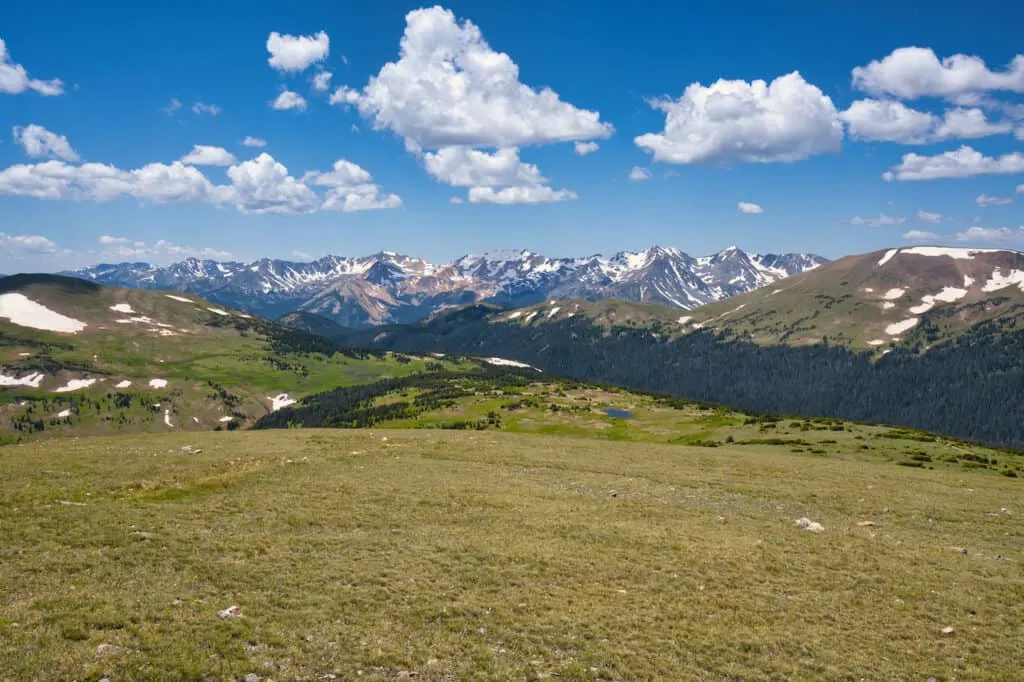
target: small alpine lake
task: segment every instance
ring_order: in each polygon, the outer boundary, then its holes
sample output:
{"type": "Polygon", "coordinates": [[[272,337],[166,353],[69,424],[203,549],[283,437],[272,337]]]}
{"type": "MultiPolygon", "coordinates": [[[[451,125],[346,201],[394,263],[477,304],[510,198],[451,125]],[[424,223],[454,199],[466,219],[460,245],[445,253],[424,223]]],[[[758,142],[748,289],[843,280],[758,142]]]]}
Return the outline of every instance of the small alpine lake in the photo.
{"type": "Polygon", "coordinates": [[[616,408],[605,408],[604,410],[607,416],[614,418],[623,419],[631,419],[634,417],[633,413],[629,411],[616,408]]]}

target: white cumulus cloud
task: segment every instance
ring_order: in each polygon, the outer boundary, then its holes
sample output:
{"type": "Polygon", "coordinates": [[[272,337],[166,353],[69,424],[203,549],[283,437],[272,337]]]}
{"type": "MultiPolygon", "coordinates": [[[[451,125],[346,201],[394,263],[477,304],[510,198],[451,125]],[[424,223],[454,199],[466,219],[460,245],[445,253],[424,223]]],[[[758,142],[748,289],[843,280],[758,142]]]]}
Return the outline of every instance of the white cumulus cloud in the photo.
{"type": "Polygon", "coordinates": [[[56,158],[68,161],[77,161],[79,157],[71,146],[66,137],[52,132],[37,124],[31,124],[24,127],[13,127],[13,138],[15,142],[22,145],[27,156],[34,158],[56,158]]]}
{"type": "Polygon", "coordinates": [[[865,141],[883,141],[907,144],[923,144],[927,142],[938,122],[938,118],[931,114],[912,109],[897,101],[887,100],[864,99],[853,102],[840,116],[847,125],[849,133],[854,139],[865,141]]]}
{"type": "Polygon", "coordinates": [[[348,162],[336,163],[333,170],[326,173],[308,173],[301,179],[292,177],[285,166],[265,152],[254,159],[232,165],[226,169],[230,184],[215,185],[196,167],[176,160],[170,164],[152,163],[136,169],[123,170],[108,164],[88,163],[77,165],[55,160],[32,164],[16,164],[0,170],[0,195],[26,196],[52,200],[110,201],[123,196],[153,203],[188,202],[235,206],[242,213],[298,214],[322,210],[342,210],[347,211],[397,207],[402,203],[397,195],[381,193],[366,171],[348,162]],[[327,188],[322,197],[314,190],[314,186],[327,188]]]}
{"type": "Polygon", "coordinates": [[[299,94],[293,91],[283,90],[275,99],[271,104],[272,108],[279,111],[290,110],[305,111],[308,105],[306,100],[299,94]]]}
{"type": "Polygon", "coordinates": [[[261,148],[266,146],[266,141],[260,138],[250,136],[246,136],[241,143],[243,146],[261,148]]]}
{"type": "Polygon", "coordinates": [[[639,166],[634,166],[627,176],[629,181],[644,181],[649,180],[652,176],[651,172],[647,169],[639,166]]]}
{"type": "Polygon", "coordinates": [[[864,141],[882,141],[917,145],[952,139],[971,139],[1014,132],[1014,123],[1010,120],[994,122],[989,120],[981,108],[955,108],[946,111],[942,117],[910,108],[898,101],[867,99],[857,101],[840,114],[852,138],[864,141]]]}
{"type": "Polygon", "coordinates": [[[234,156],[224,148],[216,146],[200,145],[194,145],[192,150],[188,154],[181,158],[181,162],[189,165],[210,166],[229,166],[235,164],[236,160],[234,156]]]}
{"type": "Polygon", "coordinates": [[[334,163],[331,171],[320,173],[309,173],[303,178],[307,183],[328,188],[322,210],[335,210],[345,212],[398,208],[403,204],[397,194],[383,193],[378,185],[372,183],[372,177],[370,173],[356,164],[344,159],[340,159],[334,163]]]}
{"type": "Polygon", "coordinates": [[[903,239],[910,241],[934,241],[940,239],[939,235],[930,231],[918,230],[911,230],[903,233],[903,239]]]}
{"type": "Polygon", "coordinates": [[[108,235],[103,235],[97,240],[101,247],[100,252],[101,258],[105,260],[123,259],[144,260],[159,264],[191,257],[223,260],[233,258],[232,254],[226,251],[210,248],[201,248],[179,245],[167,240],[159,240],[152,244],[142,241],[108,235]]]}
{"type": "Polygon", "coordinates": [[[854,225],[860,225],[874,227],[903,224],[907,219],[903,217],[894,217],[882,213],[875,217],[866,217],[856,216],[849,221],[854,225]]]}
{"type": "Polygon", "coordinates": [[[324,92],[328,90],[330,86],[330,82],[333,75],[330,71],[320,71],[313,76],[312,83],[313,89],[319,92],[324,92]]]}
{"type": "Polygon", "coordinates": [[[943,219],[943,215],[939,213],[919,210],[915,213],[917,218],[922,221],[934,224],[940,223],[943,219]]]}
{"type": "Polygon", "coordinates": [[[760,214],[764,213],[763,207],[755,203],[741,201],[737,203],[737,207],[740,213],[747,214],[760,214]]]}
{"type": "Polygon", "coordinates": [[[578,141],[574,143],[574,150],[577,155],[582,156],[598,151],[599,147],[598,143],[591,141],[578,141]]]}
{"type": "Polygon", "coordinates": [[[9,235],[0,231],[0,251],[12,253],[55,253],[58,249],[58,245],[50,239],[41,235],[9,235]]]}
{"type": "Polygon", "coordinates": [[[315,63],[323,61],[329,55],[330,41],[328,35],[323,30],[314,35],[304,35],[296,36],[271,32],[265,45],[270,55],[268,62],[271,67],[282,72],[300,72],[315,63]]]}
{"type": "Polygon", "coordinates": [[[918,47],[905,47],[897,49],[881,60],[875,60],[864,66],[854,68],[852,72],[853,87],[877,95],[889,94],[904,99],[932,96],[949,98],[970,93],[1001,90],[1015,92],[1024,92],[1024,55],[1017,55],[1004,71],[991,71],[980,57],[961,54],[955,54],[940,61],[933,49],[918,47]]]}
{"type": "Polygon", "coordinates": [[[901,162],[882,175],[886,181],[897,180],[911,181],[950,178],[960,178],[994,174],[1012,174],[1024,172],[1024,154],[1017,152],[1010,153],[997,157],[988,157],[969,146],[965,145],[957,149],[932,156],[927,156],[911,153],[903,155],[901,162]]]}
{"type": "Polygon", "coordinates": [[[517,148],[501,148],[492,153],[461,146],[442,147],[435,153],[426,153],[423,157],[425,167],[429,174],[441,181],[452,186],[484,186],[489,187],[502,186],[542,185],[547,182],[536,165],[521,162],[517,148]]]}
{"type": "Polygon", "coordinates": [[[1010,121],[993,122],[988,120],[986,114],[979,108],[966,109],[960,108],[950,110],[945,113],[943,120],[935,131],[935,140],[954,139],[969,139],[1011,133],[1014,129],[1014,124],[1010,121]]]}
{"type": "Polygon", "coordinates": [[[1006,205],[1013,203],[1013,197],[1002,197],[983,194],[977,196],[975,202],[978,207],[986,207],[1006,205]]]}
{"type": "Polygon", "coordinates": [[[321,203],[316,193],[303,182],[289,175],[287,168],[267,153],[262,153],[254,159],[232,166],[226,172],[232,184],[231,200],[241,212],[259,214],[264,213],[287,214],[308,213],[317,210],[321,203]]]}
{"type": "Polygon", "coordinates": [[[697,83],[690,84],[678,100],[662,99],[650,101],[651,105],[667,114],[663,132],[640,135],[633,140],[641,148],[652,153],[655,160],[679,164],[708,163],[732,161],[759,162],[792,162],[820,154],[839,151],[843,133],[842,124],[831,99],[815,86],[806,82],[797,71],[774,79],[770,84],[764,81],[720,80],[708,86],[697,83]]]}
{"type": "Polygon", "coordinates": [[[364,117],[372,120],[375,128],[390,130],[403,138],[410,149],[434,149],[451,146],[515,147],[527,145],[608,137],[614,130],[610,124],[601,121],[599,112],[580,109],[564,101],[550,87],[537,90],[520,82],[519,68],[507,54],[496,51],[486,42],[479,28],[467,20],[459,24],[451,10],[437,6],[409,11],[397,61],[385,64],[362,90],[340,87],[331,97],[331,103],[354,105],[364,117]]]}
{"type": "Polygon", "coordinates": [[[109,201],[124,195],[158,203],[173,201],[216,201],[217,190],[198,169],[178,162],[170,164],[154,163],[132,170],[122,170],[110,165],[95,163],[73,165],[60,161],[48,161],[40,163],[12,165],[0,171],[0,194],[27,196],[43,199],[109,201]]]}
{"type": "Polygon", "coordinates": [[[957,241],[978,242],[1024,242],[1024,225],[1015,229],[1003,227],[999,228],[990,228],[978,226],[974,226],[967,229],[956,234],[957,241]]]}
{"type": "Polygon", "coordinates": [[[482,203],[512,205],[549,203],[567,200],[576,199],[577,195],[569,190],[555,190],[546,186],[523,186],[519,187],[507,187],[497,191],[491,187],[471,187],[468,193],[468,199],[470,203],[478,204],[482,203]]]}
{"type": "Polygon", "coordinates": [[[14,63],[4,40],[0,37],[0,93],[11,94],[20,94],[29,89],[45,96],[63,95],[63,82],[58,78],[43,80],[30,78],[26,69],[20,64],[14,63]]]}
{"type": "Polygon", "coordinates": [[[208,114],[212,116],[217,116],[222,112],[222,108],[218,105],[199,102],[195,102],[192,106],[193,113],[200,114],[208,114]]]}

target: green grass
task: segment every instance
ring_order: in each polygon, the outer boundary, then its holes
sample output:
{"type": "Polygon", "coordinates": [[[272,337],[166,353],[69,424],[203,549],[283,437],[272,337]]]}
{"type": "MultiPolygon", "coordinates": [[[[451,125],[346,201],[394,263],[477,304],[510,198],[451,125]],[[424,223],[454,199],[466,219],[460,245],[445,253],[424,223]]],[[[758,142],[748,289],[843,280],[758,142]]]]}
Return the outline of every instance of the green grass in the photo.
{"type": "MultiPolygon", "coordinates": [[[[456,399],[453,404],[430,410],[414,418],[398,419],[376,425],[383,429],[450,429],[475,424],[490,431],[578,437],[602,440],[712,447],[730,446],[755,451],[783,449],[810,457],[877,461],[932,470],[939,468],[981,469],[991,473],[1024,477],[1024,454],[989,448],[906,428],[823,419],[756,417],[722,407],[710,407],[679,400],[666,402],[653,396],[600,387],[543,379],[524,387],[490,388],[487,379],[467,375],[459,382],[476,389],[476,394],[456,399]],[[632,419],[609,418],[604,409],[615,408],[632,412],[632,419]],[[499,417],[496,424],[488,417],[495,414],[499,417]]],[[[424,392],[415,388],[380,395],[372,400],[372,406],[412,400],[424,392]]]]}
{"type": "Polygon", "coordinates": [[[366,679],[477,680],[537,679],[602,680],[679,679],[730,680],[868,679],[1009,680],[1024,658],[1020,482],[951,467],[927,471],[886,465],[881,459],[807,458],[777,446],[688,447],[494,432],[377,431],[294,430],[77,439],[2,448],[0,488],[0,679],[238,679],[249,672],[274,680],[366,679]],[[793,520],[804,515],[826,526],[820,535],[799,530],[793,520]],[[218,611],[238,604],[242,617],[221,619],[218,611]]]}
{"type": "Polygon", "coordinates": [[[428,371],[429,365],[457,371],[478,366],[474,363],[382,353],[333,352],[332,343],[290,331],[233,310],[224,316],[210,312],[208,308],[223,309],[191,296],[192,304],[178,301],[161,292],[104,287],[65,278],[42,276],[3,279],[1,284],[20,291],[33,300],[88,324],[82,332],[72,335],[43,331],[0,320],[0,369],[6,375],[21,376],[40,371],[46,376],[39,388],[21,386],[0,388],[0,442],[61,436],[135,432],[167,432],[163,409],[171,409],[173,429],[210,430],[225,425],[220,419],[233,415],[239,425],[252,424],[271,409],[270,396],[287,393],[296,398],[326,390],[428,371]],[[59,395],[55,390],[71,379],[96,378],[93,387],[59,395]],[[133,405],[118,408],[113,397],[116,393],[132,394],[133,405]],[[149,379],[166,379],[167,389],[150,390],[149,379]],[[116,312],[111,305],[130,305],[134,313],[116,312]],[[118,320],[146,317],[148,322],[119,323],[118,320]],[[114,388],[124,379],[133,382],[129,389],[114,388]],[[65,409],[72,409],[70,418],[57,417],[65,409]],[[173,330],[174,336],[160,336],[160,331],[173,330]]]}

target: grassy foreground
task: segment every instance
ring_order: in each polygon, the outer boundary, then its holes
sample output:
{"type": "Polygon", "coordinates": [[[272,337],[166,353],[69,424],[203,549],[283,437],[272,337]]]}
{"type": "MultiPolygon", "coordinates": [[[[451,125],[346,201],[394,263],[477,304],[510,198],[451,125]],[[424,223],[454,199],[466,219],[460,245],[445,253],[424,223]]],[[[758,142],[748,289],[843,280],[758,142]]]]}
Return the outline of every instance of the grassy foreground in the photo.
{"type": "Polygon", "coordinates": [[[1020,482],[951,467],[922,471],[870,460],[813,458],[787,452],[619,442],[493,432],[285,430],[256,432],[137,435],[44,442],[0,448],[0,680],[240,679],[251,673],[264,680],[375,679],[775,680],[798,679],[1013,680],[1024,657],[1024,536],[1020,482]],[[799,529],[793,519],[805,516],[825,526],[820,534],[799,529]],[[219,616],[236,605],[238,617],[219,616]]]}

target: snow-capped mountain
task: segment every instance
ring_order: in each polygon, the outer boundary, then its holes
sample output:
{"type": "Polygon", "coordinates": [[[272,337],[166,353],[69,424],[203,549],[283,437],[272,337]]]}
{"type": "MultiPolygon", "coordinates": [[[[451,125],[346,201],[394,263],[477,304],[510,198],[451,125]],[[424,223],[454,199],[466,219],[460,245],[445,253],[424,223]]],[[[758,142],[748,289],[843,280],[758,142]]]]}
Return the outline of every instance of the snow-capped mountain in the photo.
{"type": "Polygon", "coordinates": [[[551,258],[529,251],[504,251],[464,256],[451,263],[441,265],[387,251],[356,258],[329,256],[310,262],[263,259],[250,263],[189,259],[162,268],[143,263],[103,264],[65,274],[116,286],[186,291],[222,304],[272,318],[298,310],[319,314],[343,325],[357,327],[417,321],[442,308],[483,301],[522,306],[553,298],[621,299],[660,303],[690,309],[749,291],[829,262],[813,254],[752,254],[733,247],[713,255],[695,258],[675,248],[657,246],[641,251],[573,258],[551,258]]]}

